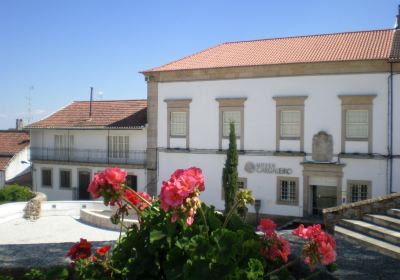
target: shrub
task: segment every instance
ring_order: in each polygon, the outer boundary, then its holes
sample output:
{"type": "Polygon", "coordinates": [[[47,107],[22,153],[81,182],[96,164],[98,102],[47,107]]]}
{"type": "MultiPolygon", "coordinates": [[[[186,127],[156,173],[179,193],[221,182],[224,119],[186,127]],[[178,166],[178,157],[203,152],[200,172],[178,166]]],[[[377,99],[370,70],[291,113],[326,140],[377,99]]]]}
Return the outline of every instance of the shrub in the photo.
{"type": "Polygon", "coordinates": [[[33,193],[29,188],[18,185],[8,185],[1,189],[0,190],[0,202],[12,202],[23,201],[27,201],[34,197],[33,193]]]}

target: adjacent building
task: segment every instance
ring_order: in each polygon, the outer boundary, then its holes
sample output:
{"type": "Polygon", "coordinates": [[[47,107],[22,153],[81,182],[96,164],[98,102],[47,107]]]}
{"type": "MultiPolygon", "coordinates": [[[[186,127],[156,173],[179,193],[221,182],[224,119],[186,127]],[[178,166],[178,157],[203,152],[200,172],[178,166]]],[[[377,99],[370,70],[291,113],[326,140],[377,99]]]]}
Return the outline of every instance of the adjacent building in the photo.
{"type": "MultiPolygon", "coordinates": [[[[26,186],[31,186],[31,170],[29,160],[29,147],[30,139],[28,131],[16,130],[2,130],[0,133],[0,188],[4,187],[7,184],[17,183],[26,186]]],[[[18,123],[20,120],[17,121],[17,125],[18,123]]]]}
{"type": "Polygon", "coordinates": [[[222,170],[226,158],[225,151],[228,145],[229,123],[234,122],[237,135],[237,145],[240,150],[238,171],[242,188],[251,188],[256,199],[261,200],[261,212],[276,215],[307,216],[321,213],[322,208],[356,201],[400,191],[400,122],[399,29],[369,31],[328,34],[224,43],[164,65],[143,72],[147,82],[148,108],[147,151],[147,166],[148,190],[153,194],[159,193],[162,182],[176,169],[197,166],[204,170],[206,187],[201,199],[223,209],[222,170]]]}
{"type": "Polygon", "coordinates": [[[33,182],[34,190],[45,193],[49,200],[73,200],[78,199],[83,200],[90,199],[87,187],[96,172],[101,171],[110,166],[118,166],[125,169],[128,173],[127,181],[128,185],[141,191],[146,188],[147,177],[145,168],[146,162],[147,100],[112,100],[110,101],[76,101],[66,106],[48,117],[29,126],[31,137],[31,160],[33,164],[33,182]]]}

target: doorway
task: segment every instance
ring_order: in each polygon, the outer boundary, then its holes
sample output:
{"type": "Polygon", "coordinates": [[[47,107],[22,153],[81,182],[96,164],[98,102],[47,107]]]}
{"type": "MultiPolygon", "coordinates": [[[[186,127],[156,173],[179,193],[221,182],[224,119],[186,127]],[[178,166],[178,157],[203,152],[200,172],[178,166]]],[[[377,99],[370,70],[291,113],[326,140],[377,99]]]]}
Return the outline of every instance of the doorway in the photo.
{"type": "Polygon", "coordinates": [[[315,216],[322,216],[322,211],[324,208],[328,208],[333,207],[337,205],[337,187],[335,186],[327,186],[313,185],[311,186],[312,192],[312,214],[315,216]]]}
{"type": "Polygon", "coordinates": [[[78,174],[78,183],[79,187],[78,194],[78,199],[81,200],[90,200],[90,195],[87,189],[90,183],[90,178],[91,176],[89,171],[79,171],[78,174]]]}

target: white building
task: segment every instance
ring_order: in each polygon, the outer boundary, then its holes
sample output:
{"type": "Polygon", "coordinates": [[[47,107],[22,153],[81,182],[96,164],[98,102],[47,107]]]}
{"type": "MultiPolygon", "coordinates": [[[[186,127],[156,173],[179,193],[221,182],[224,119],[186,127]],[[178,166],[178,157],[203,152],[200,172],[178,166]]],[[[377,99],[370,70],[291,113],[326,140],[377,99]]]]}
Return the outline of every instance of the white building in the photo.
{"type": "Polygon", "coordinates": [[[33,164],[33,182],[34,190],[45,193],[50,200],[90,199],[87,187],[96,172],[102,171],[107,167],[119,166],[128,172],[127,184],[141,191],[146,188],[146,172],[145,168],[146,160],[146,110],[147,104],[146,100],[115,100],[113,101],[77,101],[61,109],[48,117],[29,126],[31,137],[31,160],[33,164]]]}
{"type": "Polygon", "coordinates": [[[195,166],[202,168],[205,176],[206,188],[201,199],[222,209],[224,204],[222,192],[222,172],[228,140],[229,123],[234,122],[238,136],[237,141],[240,151],[238,172],[244,187],[251,188],[255,197],[261,200],[261,213],[276,215],[304,216],[320,213],[323,208],[400,191],[400,128],[400,81],[398,59],[399,33],[397,29],[379,30],[225,43],[161,66],[143,72],[148,84],[148,181],[158,183],[149,185],[149,190],[154,193],[159,192],[163,180],[167,180],[174,169],[195,166]]]}
{"type": "Polygon", "coordinates": [[[27,186],[31,186],[30,173],[30,166],[28,162],[29,156],[29,134],[27,131],[15,130],[5,130],[0,132],[0,188],[4,187],[5,183],[10,184],[15,183],[27,186]]]}

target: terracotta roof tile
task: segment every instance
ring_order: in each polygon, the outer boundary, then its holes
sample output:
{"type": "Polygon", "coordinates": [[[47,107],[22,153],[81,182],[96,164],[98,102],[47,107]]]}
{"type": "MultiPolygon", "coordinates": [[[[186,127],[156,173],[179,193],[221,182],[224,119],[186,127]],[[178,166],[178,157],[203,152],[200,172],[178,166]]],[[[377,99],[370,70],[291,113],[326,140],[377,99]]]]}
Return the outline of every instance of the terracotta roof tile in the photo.
{"type": "Polygon", "coordinates": [[[29,145],[29,133],[26,131],[4,130],[6,131],[0,131],[0,155],[12,155],[20,151],[24,148],[29,145]]]}
{"type": "Polygon", "coordinates": [[[270,65],[297,63],[328,62],[341,61],[389,59],[394,35],[394,29],[389,29],[385,30],[379,30],[316,35],[246,41],[224,43],[216,46],[161,66],[144,71],[143,73],[151,72],[214,68],[245,66],[270,65]]]}
{"type": "Polygon", "coordinates": [[[13,157],[0,157],[0,170],[5,170],[7,167],[12,158],[13,157]]]}
{"type": "Polygon", "coordinates": [[[143,127],[147,122],[147,100],[114,100],[110,101],[92,101],[92,114],[89,118],[89,111],[90,101],[76,101],[69,105],[61,109],[48,117],[28,126],[28,128],[110,128],[143,127]]]}

